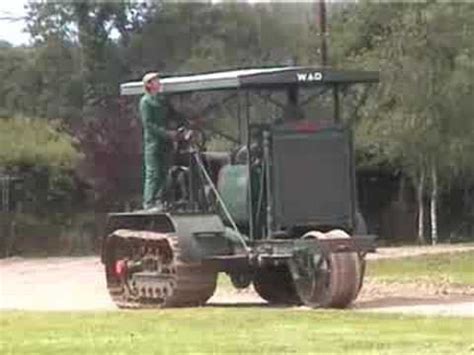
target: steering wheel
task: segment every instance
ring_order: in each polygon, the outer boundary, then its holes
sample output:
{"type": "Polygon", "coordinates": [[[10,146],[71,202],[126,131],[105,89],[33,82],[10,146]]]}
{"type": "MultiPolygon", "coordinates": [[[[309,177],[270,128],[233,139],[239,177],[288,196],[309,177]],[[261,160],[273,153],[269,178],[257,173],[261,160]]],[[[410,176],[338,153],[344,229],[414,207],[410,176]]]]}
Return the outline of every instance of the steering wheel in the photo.
{"type": "Polygon", "coordinates": [[[177,131],[180,133],[180,139],[181,143],[188,145],[192,145],[196,147],[200,151],[204,151],[206,146],[207,140],[207,136],[203,129],[199,128],[193,128],[191,129],[182,125],[177,131]]]}

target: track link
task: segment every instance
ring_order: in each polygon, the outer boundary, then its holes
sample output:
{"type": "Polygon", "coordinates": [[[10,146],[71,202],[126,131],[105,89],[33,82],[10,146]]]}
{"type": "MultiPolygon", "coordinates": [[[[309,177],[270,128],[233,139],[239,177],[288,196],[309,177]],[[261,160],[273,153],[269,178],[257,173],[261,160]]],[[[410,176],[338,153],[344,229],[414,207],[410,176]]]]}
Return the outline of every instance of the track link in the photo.
{"type": "Polygon", "coordinates": [[[177,236],[148,231],[141,231],[122,229],[114,231],[107,239],[105,262],[106,277],[109,294],[119,308],[153,308],[199,306],[205,303],[213,294],[216,288],[217,272],[211,267],[197,262],[193,263],[184,262],[182,257],[184,253],[177,236]]]}

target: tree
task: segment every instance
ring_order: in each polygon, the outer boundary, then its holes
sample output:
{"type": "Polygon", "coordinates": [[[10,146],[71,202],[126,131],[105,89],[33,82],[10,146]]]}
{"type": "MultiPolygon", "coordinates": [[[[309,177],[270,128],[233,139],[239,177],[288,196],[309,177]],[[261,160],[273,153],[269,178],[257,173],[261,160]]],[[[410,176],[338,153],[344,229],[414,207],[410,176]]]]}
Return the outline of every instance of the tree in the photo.
{"type": "Polygon", "coordinates": [[[48,217],[49,214],[70,212],[70,208],[76,204],[75,198],[81,195],[79,182],[74,173],[75,167],[82,157],[76,148],[72,137],[63,131],[59,122],[46,122],[36,119],[0,118],[0,167],[7,173],[24,178],[26,196],[23,200],[27,205],[25,209],[30,212],[48,217]]]}
{"type": "Polygon", "coordinates": [[[118,94],[118,84],[122,75],[117,75],[123,68],[119,55],[114,53],[116,45],[110,35],[115,29],[119,32],[124,43],[129,42],[129,33],[139,27],[142,10],[145,5],[126,0],[111,2],[89,0],[61,3],[53,1],[37,2],[28,2],[27,29],[38,47],[43,47],[53,39],[78,46],[79,74],[82,79],[83,98],[82,102],[85,115],[93,115],[94,108],[100,104],[101,100],[109,96],[118,94]]]}
{"type": "Polygon", "coordinates": [[[351,19],[341,16],[349,21],[349,35],[341,37],[335,51],[349,56],[348,63],[379,64],[382,75],[382,85],[376,102],[369,102],[376,111],[371,120],[365,121],[359,128],[366,141],[364,149],[370,149],[384,160],[399,168],[411,178],[417,189],[417,197],[419,208],[419,240],[423,240],[423,202],[425,190],[430,189],[431,221],[431,241],[437,242],[437,218],[439,189],[448,187],[456,178],[473,170],[466,162],[471,160],[474,153],[472,149],[472,133],[472,122],[469,118],[473,106],[467,98],[473,94],[472,79],[460,81],[460,77],[473,78],[472,66],[473,46],[471,39],[473,28],[473,7],[460,4],[430,4],[387,5],[392,11],[388,11],[386,6],[367,4],[357,7],[356,15],[351,19]],[[381,16],[372,16],[378,12],[384,12],[381,16]]]}

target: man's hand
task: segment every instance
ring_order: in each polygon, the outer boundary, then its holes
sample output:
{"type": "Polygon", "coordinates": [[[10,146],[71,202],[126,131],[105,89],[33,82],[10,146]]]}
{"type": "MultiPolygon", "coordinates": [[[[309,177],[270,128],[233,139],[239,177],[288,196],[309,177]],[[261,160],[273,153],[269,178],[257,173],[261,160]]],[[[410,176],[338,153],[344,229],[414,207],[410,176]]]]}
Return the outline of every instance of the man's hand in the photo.
{"type": "Polygon", "coordinates": [[[188,138],[187,138],[187,134],[191,131],[189,131],[185,129],[178,129],[176,130],[170,130],[166,131],[167,137],[170,141],[175,142],[181,141],[184,139],[190,139],[188,138]]]}

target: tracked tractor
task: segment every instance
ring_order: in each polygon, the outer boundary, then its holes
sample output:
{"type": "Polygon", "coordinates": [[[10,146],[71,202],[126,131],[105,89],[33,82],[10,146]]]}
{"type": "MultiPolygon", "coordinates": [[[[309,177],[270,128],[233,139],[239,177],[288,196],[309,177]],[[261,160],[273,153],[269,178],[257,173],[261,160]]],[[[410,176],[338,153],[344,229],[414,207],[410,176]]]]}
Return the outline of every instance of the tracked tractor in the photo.
{"type": "MultiPolygon", "coordinates": [[[[122,308],[149,308],[195,306],[205,304],[215,291],[218,273],[227,273],[236,288],[246,288],[253,284],[255,291],[268,303],[330,308],[346,308],[355,300],[363,283],[366,253],[375,250],[374,236],[368,236],[357,204],[352,133],[347,120],[342,119],[342,102],[350,88],[378,82],[378,72],[343,71],[308,67],[276,67],[239,70],[167,77],[161,80],[164,94],[179,102],[205,102],[204,114],[233,102],[233,108],[222,112],[234,112],[236,117],[225,119],[232,120],[238,132],[232,136],[233,146],[228,152],[213,152],[208,150],[208,143],[204,138],[211,124],[197,130],[182,126],[182,138],[174,153],[174,163],[170,167],[163,197],[164,210],[159,212],[141,211],[110,214],[102,242],[102,258],[109,292],[115,303],[122,308]]],[[[140,95],[144,91],[140,81],[121,84],[121,95],[140,95]]]]}

